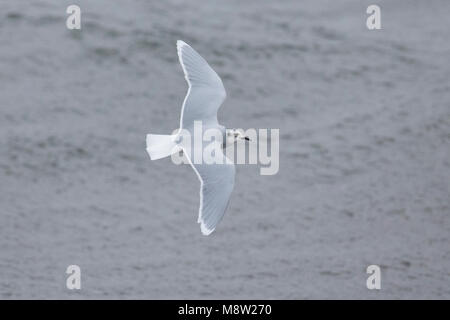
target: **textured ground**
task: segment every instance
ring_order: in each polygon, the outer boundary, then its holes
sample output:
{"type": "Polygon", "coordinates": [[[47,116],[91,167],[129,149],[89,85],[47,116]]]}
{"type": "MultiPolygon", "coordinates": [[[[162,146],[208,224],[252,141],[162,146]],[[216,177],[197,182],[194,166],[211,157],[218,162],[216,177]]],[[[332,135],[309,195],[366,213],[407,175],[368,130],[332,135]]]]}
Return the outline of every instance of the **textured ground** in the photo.
{"type": "Polygon", "coordinates": [[[382,31],[368,31],[365,25],[367,1],[153,1],[136,0],[112,4],[108,0],[77,1],[82,10],[82,31],[67,31],[65,24],[67,1],[43,0],[0,3],[0,292],[0,298],[62,298],[66,299],[133,298],[232,298],[352,298],[363,299],[450,298],[450,81],[450,2],[446,1],[376,1],[382,8],[382,31]],[[169,159],[151,162],[145,151],[146,133],[169,133],[178,126],[181,105],[187,88],[176,56],[175,41],[181,38],[198,50],[222,77],[229,95],[218,117],[227,127],[280,128],[280,172],[274,176],[260,176],[258,166],[238,166],[235,190],[226,215],[215,233],[208,237],[202,236],[197,223],[199,181],[189,166],[174,166],[169,159]],[[75,292],[65,289],[66,266],[77,263],[82,269],[82,290],[75,292]],[[367,291],[365,268],[372,263],[382,267],[382,290],[367,291]]]}

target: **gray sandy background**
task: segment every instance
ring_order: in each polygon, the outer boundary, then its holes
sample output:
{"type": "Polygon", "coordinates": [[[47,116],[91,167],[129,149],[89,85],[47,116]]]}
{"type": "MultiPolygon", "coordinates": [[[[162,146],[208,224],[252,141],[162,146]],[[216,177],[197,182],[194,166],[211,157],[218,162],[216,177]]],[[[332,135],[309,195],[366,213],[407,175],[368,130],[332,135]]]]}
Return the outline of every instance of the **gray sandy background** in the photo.
{"type": "Polygon", "coordinates": [[[449,189],[450,167],[450,3],[446,1],[161,1],[75,1],[82,9],[82,30],[72,32],[65,27],[67,1],[0,1],[0,297],[4,299],[113,299],[147,298],[156,299],[314,299],[318,298],[367,299],[450,298],[450,210],[449,189]],[[280,170],[276,176],[260,176],[258,166],[238,166],[234,192],[226,216],[210,237],[202,236],[197,222],[199,182],[189,165],[176,166],[168,159],[151,162],[145,151],[145,135],[150,132],[165,134],[178,127],[181,106],[187,87],[176,55],[175,40],[182,39],[199,51],[222,77],[228,96],[218,118],[228,128],[280,128],[280,170]],[[370,31],[365,27],[367,5],[377,3],[382,9],[382,30],[370,31]],[[366,289],[366,266],[373,264],[382,266],[382,290],[366,289]],[[65,287],[67,265],[81,266],[82,290],[72,292],[65,287]]]}

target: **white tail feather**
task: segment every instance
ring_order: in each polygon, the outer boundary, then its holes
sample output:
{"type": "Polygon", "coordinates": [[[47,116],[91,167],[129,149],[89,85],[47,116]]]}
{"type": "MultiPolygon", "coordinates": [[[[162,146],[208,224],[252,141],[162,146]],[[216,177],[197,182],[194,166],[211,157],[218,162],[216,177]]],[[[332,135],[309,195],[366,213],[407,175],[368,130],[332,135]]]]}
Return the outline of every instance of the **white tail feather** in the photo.
{"type": "Polygon", "coordinates": [[[181,150],[181,147],[177,145],[174,141],[176,135],[165,135],[147,134],[146,141],[146,149],[151,159],[151,160],[155,160],[163,158],[171,155],[181,150]]]}

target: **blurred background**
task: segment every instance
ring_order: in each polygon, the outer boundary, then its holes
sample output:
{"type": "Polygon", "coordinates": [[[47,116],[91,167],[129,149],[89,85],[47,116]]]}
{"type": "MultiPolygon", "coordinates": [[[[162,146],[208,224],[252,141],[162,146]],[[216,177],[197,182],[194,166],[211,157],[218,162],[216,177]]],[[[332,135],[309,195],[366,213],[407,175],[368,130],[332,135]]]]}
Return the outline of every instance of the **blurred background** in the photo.
{"type": "Polygon", "coordinates": [[[0,297],[4,299],[144,299],[315,299],[319,298],[364,299],[450,298],[450,199],[449,194],[450,162],[450,3],[446,1],[279,1],[106,1],[1,1],[0,9],[0,297]],[[181,39],[192,45],[222,77],[228,96],[219,113],[219,122],[233,128],[280,128],[280,170],[276,176],[261,176],[257,165],[238,165],[235,189],[227,212],[215,232],[209,237],[202,236],[197,222],[199,182],[190,165],[175,166],[169,158],[152,162],[145,151],[146,133],[168,134],[178,126],[181,107],[187,88],[176,53],[176,39],[181,39]],[[66,267],[73,264],[81,266],[81,291],[66,289],[66,267]],[[368,31],[366,9],[371,3],[380,5],[382,30],[368,31]],[[66,29],[66,8],[73,3],[81,7],[81,30],[66,29]],[[373,263],[381,267],[381,290],[366,289],[366,268],[373,263]]]}

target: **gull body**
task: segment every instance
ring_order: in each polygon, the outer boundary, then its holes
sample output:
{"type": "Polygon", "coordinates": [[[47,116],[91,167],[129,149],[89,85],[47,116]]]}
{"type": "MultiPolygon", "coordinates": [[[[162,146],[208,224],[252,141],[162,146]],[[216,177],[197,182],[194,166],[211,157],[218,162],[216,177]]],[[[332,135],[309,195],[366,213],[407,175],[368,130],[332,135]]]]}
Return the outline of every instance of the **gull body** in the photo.
{"type": "MultiPolygon", "coordinates": [[[[221,79],[205,60],[191,46],[178,39],[177,44],[178,57],[188,84],[188,90],[181,108],[180,129],[186,130],[194,137],[194,121],[201,121],[204,130],[211,129],[219,130],[222,134],[223,140],[220,147],[226,147],[227,143],[232,143],[238,139],[249,139],[237,130],[227,129],[218,123],[217,111],[227,96],[221,79]]],[[[198,164],[193,161],[193,152],[199,151],[202,155],[204,150],[191,150],[180,144],[180,138],[178,134],[170,135],[162,135],[148,134],[146,139],[147,151],[151,159],[154,160],[169,156],[177,152],[183,151],[190,164],[200,180],[200,205],[198,215],[198,221],[203,235],[208,235],[213,232],[225,213],[234,186],[235,176],[235,167],[232,161],[223,154],[222,148],[218,148],[219,152],[215,156],[220,159],[219,163],[209,164],[204,163],[198,164]]],[[[201,145],[193,148],[203,148],[201,145]]]]}

